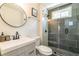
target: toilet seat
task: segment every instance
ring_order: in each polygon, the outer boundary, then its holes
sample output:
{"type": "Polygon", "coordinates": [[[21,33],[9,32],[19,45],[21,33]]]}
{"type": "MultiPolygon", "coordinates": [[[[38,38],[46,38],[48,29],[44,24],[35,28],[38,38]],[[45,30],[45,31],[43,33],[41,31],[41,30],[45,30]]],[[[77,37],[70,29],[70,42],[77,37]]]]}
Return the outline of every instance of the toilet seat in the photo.
{"type": "Polygon", "coordinates": [[[39,52],[44,55],[51,55],[52,53],[52,49],[46,46],[41,45],[41,46],[36,47],[39,52]]]}

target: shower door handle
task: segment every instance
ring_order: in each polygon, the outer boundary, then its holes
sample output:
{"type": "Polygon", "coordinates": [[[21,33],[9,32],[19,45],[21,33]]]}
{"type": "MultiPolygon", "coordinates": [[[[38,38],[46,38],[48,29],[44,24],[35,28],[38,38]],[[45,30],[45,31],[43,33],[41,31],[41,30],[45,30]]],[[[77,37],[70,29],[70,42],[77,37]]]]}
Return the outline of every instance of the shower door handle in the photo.
{"type": "Polygon", "coordinates": [[[65,28],[65,34],[68,34],[69,31],[68,28],[65,28]]]}

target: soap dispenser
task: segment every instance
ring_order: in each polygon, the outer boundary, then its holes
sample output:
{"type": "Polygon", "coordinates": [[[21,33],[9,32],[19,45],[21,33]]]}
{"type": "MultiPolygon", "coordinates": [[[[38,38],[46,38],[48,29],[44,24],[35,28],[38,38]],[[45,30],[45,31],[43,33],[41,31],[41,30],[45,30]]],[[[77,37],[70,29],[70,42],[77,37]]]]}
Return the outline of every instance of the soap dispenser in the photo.
{"type": "Polygon", "coordinates": [[[5,34],[2,32],[1,35],[2,36],[5,34]]]}
{"type": "Polygon", "coordinates": [[[0,42],[1,42],[5,41],[5,37],[3,31],[0,36],[0,42]]]}

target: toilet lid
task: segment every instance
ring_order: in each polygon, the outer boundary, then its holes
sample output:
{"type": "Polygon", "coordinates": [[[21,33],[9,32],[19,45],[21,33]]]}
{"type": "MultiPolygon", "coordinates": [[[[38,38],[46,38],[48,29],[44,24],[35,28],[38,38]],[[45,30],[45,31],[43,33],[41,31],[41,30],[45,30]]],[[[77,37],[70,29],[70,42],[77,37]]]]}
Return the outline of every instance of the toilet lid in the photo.
{"type": "Polygon", "coordinates": [[[46,46],[45,46],[42,45],[38,47],[39,52],[45,55],[51,55],[52,53],[52,49],[46,46]]]}

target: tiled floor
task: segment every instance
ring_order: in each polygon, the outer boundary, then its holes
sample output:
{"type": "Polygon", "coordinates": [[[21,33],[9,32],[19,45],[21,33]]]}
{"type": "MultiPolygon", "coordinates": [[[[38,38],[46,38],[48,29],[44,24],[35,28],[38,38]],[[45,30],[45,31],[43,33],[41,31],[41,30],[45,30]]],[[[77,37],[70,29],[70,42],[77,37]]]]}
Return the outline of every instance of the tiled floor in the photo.
{"type": "Polygon", "coordinates": [[[53,51],[52,57],[53,56],[55,55],[56,56],[79,56],[79,54],[68,51],[61,49],[53,47],[51,47],[53,51]]]}

